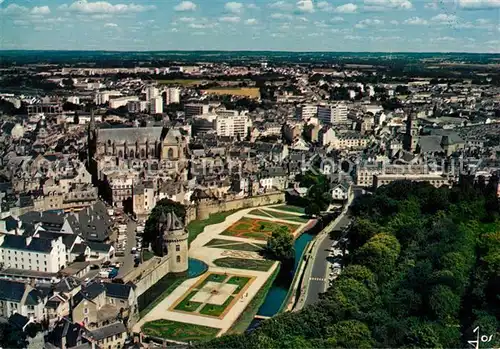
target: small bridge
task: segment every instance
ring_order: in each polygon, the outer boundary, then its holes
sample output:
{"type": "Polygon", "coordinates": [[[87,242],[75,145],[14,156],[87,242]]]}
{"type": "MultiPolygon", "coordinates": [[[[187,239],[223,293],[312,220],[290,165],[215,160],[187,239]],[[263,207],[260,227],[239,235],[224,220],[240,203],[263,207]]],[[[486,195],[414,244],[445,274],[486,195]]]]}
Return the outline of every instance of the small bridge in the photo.
{"type": "Polygon", "coordinates": [[[255,315],[254,319],[260,319],[264,320],[269,319],[272,317],[260,315],[255,315]]]}

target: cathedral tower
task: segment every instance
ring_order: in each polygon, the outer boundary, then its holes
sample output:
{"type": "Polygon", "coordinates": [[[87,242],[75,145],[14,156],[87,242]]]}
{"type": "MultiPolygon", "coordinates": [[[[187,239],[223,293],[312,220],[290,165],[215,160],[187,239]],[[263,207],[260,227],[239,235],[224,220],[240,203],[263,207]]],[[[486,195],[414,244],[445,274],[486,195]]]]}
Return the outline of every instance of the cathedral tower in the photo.
{"type": "Polygon", "coordinates": [[[95,123],[94,111],[92,108],[91,112],[91,116],[87,131],[87,163],[88,169],[92,177],[94,184],[97,179],[97,163],[95,157],[97,150],[98,134],[98,130],[95,123]]]}
{"type": "Polygon", "coordinates": [[[407,119],[406,126],[406,130],[404,138],[403,147],[404,145],[404,150],[411,152],[415,152],[417,148],[419,137],[419,128],[418,121],[416,115],[411,111],[407,119]]]}

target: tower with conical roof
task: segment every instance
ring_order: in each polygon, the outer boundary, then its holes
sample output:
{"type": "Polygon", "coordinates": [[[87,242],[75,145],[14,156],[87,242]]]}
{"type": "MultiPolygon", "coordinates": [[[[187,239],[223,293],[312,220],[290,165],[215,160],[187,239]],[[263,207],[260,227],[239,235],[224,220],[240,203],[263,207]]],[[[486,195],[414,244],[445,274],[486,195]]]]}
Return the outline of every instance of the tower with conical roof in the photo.
{"type": "Polygon", "coordinates": [[[181,219],[173,212],[163,212],[160,217],[158,222],[159,238],[156,248],[156,253],[162,257],[167,256],[170,262],[170,272],[177,273],[187,272],[188,268],[188,233],[181,219]]]}

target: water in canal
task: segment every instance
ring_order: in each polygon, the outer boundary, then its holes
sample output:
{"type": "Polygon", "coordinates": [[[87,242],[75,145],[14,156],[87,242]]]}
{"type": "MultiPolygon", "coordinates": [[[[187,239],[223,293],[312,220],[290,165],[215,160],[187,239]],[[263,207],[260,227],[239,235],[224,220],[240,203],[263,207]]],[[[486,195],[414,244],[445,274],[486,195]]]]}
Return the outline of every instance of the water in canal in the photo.
{"type": "Polygon", "coordinates": [[[279,273],[274,282],[257,314],[257,315],[268,316],[274,316],[280,309],[286,297],[302,255],[306,246],[315,236],[309,233],[305,233],[296,239],[294,244],[295,254],[294,266],[292,271],[284,271],[279,273]]]}

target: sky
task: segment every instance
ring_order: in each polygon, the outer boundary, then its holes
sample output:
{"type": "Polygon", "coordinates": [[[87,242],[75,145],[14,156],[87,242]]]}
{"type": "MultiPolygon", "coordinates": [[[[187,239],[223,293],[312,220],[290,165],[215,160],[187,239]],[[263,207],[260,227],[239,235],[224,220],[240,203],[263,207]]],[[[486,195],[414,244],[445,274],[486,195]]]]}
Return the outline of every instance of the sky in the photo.
{"type": "Polygon", "coordinates": [[[0,0],[0,49],[103,50],[139,51],[158,50],[244,50],[321,51],[398,52],[477,52],[500,53],[500,0],[259,0],[238,0],[234,1],[216,0],[108,0],[104,1],[82,0],[0,0]]]}

